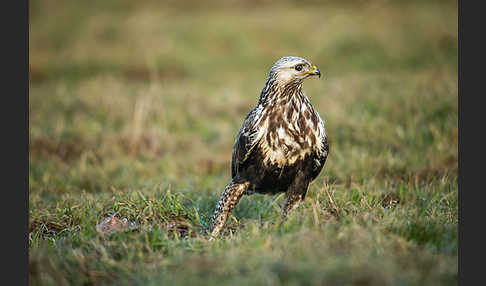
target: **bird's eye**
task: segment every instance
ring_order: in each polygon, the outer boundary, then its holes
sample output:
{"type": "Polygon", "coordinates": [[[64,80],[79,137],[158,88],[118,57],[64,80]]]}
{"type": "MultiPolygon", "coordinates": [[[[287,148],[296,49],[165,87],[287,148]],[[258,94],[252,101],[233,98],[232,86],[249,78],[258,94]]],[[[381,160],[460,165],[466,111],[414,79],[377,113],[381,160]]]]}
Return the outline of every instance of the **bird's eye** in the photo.
{"type": "Polygon", "coordinates": [[[302,70],[303,66],[304,65],[300,64],[295,66],[295,70],[300,71],[302,70]]]}

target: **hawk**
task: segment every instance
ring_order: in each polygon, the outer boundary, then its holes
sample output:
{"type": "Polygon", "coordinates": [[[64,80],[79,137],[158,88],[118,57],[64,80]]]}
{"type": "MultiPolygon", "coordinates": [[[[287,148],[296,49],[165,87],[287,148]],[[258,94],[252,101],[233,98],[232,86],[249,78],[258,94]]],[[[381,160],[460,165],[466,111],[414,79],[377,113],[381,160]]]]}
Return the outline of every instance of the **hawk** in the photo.
{"type": "Polygon", "coordinates": [[[303,80],[316,75],[321,76],[320,70],[305,59],[299,57],[289,56],[278,60],[271,68],[265,86],[261,92],[257,106],[246,116],[241,129],[236,137],[232,154],[232,163],[231,167],[232,179],[223,192],[212,217],[211,238],[217,236],[240,199],[244,194],[249,195],[254,193],[269,194],[285,193],[286,200],[281,213],[285,219],[299,204],[305,197],[310,182],[314,180],[321,171],[329,153],[329,148],[323,120],[314,108],[302,89],[303,80]]]}

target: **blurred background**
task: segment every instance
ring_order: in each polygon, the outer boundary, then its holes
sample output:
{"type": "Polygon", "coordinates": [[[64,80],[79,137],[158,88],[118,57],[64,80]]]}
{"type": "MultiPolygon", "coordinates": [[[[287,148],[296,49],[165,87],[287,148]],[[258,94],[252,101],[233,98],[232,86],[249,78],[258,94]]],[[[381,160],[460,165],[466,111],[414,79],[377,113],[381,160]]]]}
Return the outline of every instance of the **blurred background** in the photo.
{"type": "MultiPolygon", "coordinates": [[[[251,248],[242,242],[237,249],[247,252],[228,257],[215,246],[211,264],[191,250],[195,242],[178,242],[155,235],[154,249],[162,247],[163,252],[146,254],[144,233],[127,244],[155,261],[173,266],[174,276],[162,275],[165,282],[184,281],[185,274],[174,269],[198,269],[192,261],[198,261],[207,268],[191,271],[197,282],[218,277],[208,265],[231,266],[241,254],[264,270],[253,276],[229,271],[242,279],[269,279],[269,273],[295,273],[290,276],[297,285],[305,273],[308,284],[350,285],[399,285],[453,285],[457,274],[458,38],[458,1],[437,1],[278,1],[256,0],[163,1],[93,0],[77,1],[42,0],[30,2],[29,62],[30,67],[29,124],[29,206],[30,270],[34,284],[43,284],[37,273],[51,273],[52,281],[64,276],[68,284],[85,282],[91,285],[137,274],[158,273],[158,269],[118,253],[127,240],[109,247],[104,240],[90,248],[97,240],[92,230],[103,214],[115,209],[140,224],[155,225],[135,209],[138,192],[146,195],[154,190],[181,193],[193,201],[186,209],[200,211],[192,226],[205,226],[219,196],[230,179],[231,154],[234,140],[247,113],[256,105],[270,68],[279,58],[290,55],[304,57],[320,68],[323,77],[305,81],[303,88],[325,122],[330,144],[330,154],[322,173],[310,187],[308,200],[299,213],[309,219],[321,214],[329,219],[322,232],[313,232],[314,222],[295,224],[304,227],[294,234],[309,232],[307,245],[329,246],[325,251],[302,249],[287,236],[274,229],[282,247],[296,250],[287,260],[253,231],[256,248],[251,248]],[[380,202],[373,207],[366,205],[375,198],[390,193],[400,196],[403,208],[384,223],[380,202]],[[384,273],[362,279],[349,273],[384,273]],[[350,262],[340,251],[342,245],[354,255],[350,262]],[[272,263],[259,257],[260,249],[266,249],[272,263]],[[375,218],[361,222],[353,213],[375,218]],[[57,247],[51,253],[42,246],[44,242],[57,247]],[[291,262],[302,262],[300,270],[291,267],[291,262]],[[333,282],[355,278],[351,284],[333,282]],[[77,226],[82,226],[80,233],[70,233],[77,226]],[[423,250],[424,244],[434,248],[429,252],[423,250]],[[100,256],[97,250],[109,249],[100,256]],[[131,194],[124,202],[122,194],[131,194]],[[332,217],[340,217],[333,226],[332,217]]],[[[247,221],[279,217],[272,197],[255,197],[242,200],[234,216],[247,221]]],[[[163,213],[155,213],[155,219],[164,219],[163,213]]],[[[158,197],[151,202],[167,203],[158,197]]]]}
{"type": "Polygon", "coordinates": [[[30,103],[29,107],[30,145],[30,191],[48,188],[57,192],[80,190],[99,192],[110,186],[124,187],[149,183],[195,184],[202,189],[208,177],[215,177],[219,189],[229,178],[232,144],[245,116],[256,104],[270,67],[282,56],[292,55],[304,57],[322,69],[323,78],[305,81],[304,89],[325,121],[331,144],[331,156],[325,173],[331,180],[345,181],[354,176],[367,176],[405,170],[432,170],[457,167],[457,108],[458,32],[457,1],[282,1],[277,4],[269,1],[121,1],[65,1],[45,0],[30,2],[30,103]]]}

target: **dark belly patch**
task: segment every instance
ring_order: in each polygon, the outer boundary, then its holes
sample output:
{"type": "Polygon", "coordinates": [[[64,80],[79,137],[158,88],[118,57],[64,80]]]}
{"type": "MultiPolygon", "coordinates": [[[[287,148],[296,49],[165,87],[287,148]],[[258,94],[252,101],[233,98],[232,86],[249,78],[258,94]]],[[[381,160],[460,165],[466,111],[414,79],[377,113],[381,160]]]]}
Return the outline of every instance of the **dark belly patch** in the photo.
{"type": "Polygon", "coordinates": [[[296,176],[299,171],[310,174],[312,169],[312,156],[310,155],[296,161],[290,165],[279,166],[275,164],[264,165],[261,151],[256,151],[243,165],[235,181],[249,181],[250,183],[246,194],[258,193],[265,194],[276,194],[282,192],[286,192],[289,185],[294,181],[296,176]]]}

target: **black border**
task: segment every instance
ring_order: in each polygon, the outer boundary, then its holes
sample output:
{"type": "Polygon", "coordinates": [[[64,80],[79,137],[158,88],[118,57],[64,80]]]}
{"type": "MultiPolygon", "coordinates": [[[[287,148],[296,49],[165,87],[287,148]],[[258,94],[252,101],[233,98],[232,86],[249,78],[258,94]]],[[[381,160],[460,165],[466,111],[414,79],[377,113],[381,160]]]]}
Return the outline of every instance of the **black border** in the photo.
{"type": "Polygon", "coordinates": [[[484,78],[484,72],[485,66],[484,53],[486,46],[483,42],[484,34],[484,10],[478,5],[479,1],[466,1],[458,0],[458,24],[459,28],[458,35],[459,48],[458,79],[458,107],[459,123],[458,156],[459,216],[458,233],[459,237],[458,264],[459,285],[480,285],[484,275],[484,258],[480,249],[484,241],[482,233],[484,225],[483,219],[484,215],[481,211],[485,209],[484,199],[480,197],[484,192],[484,183],[480,181],[485,175],[481,160],[484,156],[484,148],[486,142],[483,138],[485,120],[482,116],[484,112],[484,105],[480,101],[485,97],[484,78]]]}
{"type": "Polygon", "coordinates": [[[7,274],[2,276],[2,284],[9,285],[28,285],[29,279],[28,247],[29,191],[28,183],[29,165],[29,103],[28,99],[29,89],[29,0],[23,1],[4,1],[1,6],[2,16],[0,21],[2,29],[2,42],[0,46],[2,50],[2,63],[1,68],[2,72],[2,111],[0,117],[2,125],[2,159],[3,167],[1,188],[3,193],[2,202],[2,235],[4,250],[2,257],[3,262],[2,273],[7,274]]]}

